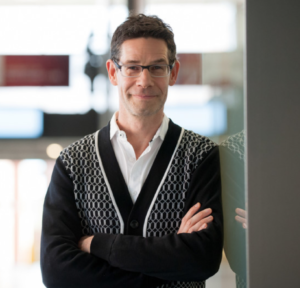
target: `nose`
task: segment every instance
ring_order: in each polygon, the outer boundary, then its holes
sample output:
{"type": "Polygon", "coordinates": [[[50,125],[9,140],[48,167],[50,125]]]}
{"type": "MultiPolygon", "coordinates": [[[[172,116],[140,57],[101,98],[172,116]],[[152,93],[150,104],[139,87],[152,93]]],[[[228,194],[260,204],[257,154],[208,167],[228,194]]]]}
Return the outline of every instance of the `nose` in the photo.
{"type": "Polygon", "coordinates": [[[137,83],[137,85],[143,87],[141,88],[145,88],[153,86],[153,78],[150,74],[149,70],[147,69],[143,69],[142,73],[141,74],[137,79],[136,85],[137,83]]]}

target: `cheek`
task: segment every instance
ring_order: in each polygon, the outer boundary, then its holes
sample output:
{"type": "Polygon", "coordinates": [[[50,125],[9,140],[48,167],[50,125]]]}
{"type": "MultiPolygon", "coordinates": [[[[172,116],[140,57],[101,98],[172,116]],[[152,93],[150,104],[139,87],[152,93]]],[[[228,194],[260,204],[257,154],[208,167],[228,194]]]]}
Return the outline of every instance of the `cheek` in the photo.
{"type": "Polygon", "coordinates": [[[134,86],[134,82],[132,80],[128,79],[123,79],[123,81],[121,81],[119,87],[123,94],[128,94],[130,89],[134,86]]]}
{"type": "Polygon", "coordinates": [[[161,82],[160,80],[157,84],[157,88],[158,86],[160,90],[165,93],[168,91],[168,87],[169,81],[164,79],[163,78],[161,82]]]}

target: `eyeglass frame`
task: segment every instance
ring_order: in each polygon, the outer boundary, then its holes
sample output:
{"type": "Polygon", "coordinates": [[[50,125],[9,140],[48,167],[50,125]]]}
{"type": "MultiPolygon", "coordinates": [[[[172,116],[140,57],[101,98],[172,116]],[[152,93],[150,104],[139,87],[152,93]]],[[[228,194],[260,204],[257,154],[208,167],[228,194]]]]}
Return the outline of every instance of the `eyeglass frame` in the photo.
{"type": "Polygon", "coordinates": [[[174,66],[175,62],[171,65],[167,64],[154,64],[145,66],[141,65],[134,64],[132,65],[128,64],[130,65],[124,64],[125,65],[120,65],[115,61],[117,60],[111,59],[115,64],[120,71],[122,76],[128,78],[134,78],[139,77],[142,73],[144,69],[147,69],[152,77],[157,78],[167,77],[170,73],[174,66]],[[141,73],[137,76],[124,76],[122,73],[122,69],[121,71],[122,66],[138,66],[142,68],[142,69],[141,73]],[[156,76],[152,75],[149,69],[152,66],[168,66],[170,69],[168,74],[164,76],[156,76]]]}

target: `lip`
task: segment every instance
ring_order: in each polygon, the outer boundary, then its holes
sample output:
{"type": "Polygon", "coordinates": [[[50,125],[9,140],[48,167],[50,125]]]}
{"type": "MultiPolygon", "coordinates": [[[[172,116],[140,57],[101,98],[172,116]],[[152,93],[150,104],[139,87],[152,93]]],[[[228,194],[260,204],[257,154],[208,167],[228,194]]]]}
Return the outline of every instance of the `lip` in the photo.
{"type": "Polygon", "coordinates": [[[156,95],[152,95],[142,94],[134,94],[131,96],[140,98],[145,99],[151,99],[155,97],[156,97],[156,95]]]}

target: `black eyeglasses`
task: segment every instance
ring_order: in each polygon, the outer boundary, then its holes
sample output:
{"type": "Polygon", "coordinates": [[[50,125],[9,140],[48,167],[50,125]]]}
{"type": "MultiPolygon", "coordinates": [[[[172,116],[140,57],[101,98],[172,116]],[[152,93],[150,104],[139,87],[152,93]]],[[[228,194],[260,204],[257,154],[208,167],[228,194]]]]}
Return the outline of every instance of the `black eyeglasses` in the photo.
{"type": "Polygon", "coordinates": [[[152,77],[165,77],[169,75],[174,65],[160,64],[156,64],[145,66],[128,64],[130,65],[119,65],[116,61],[112,59],[112,60],[120,71],[121,71],[121,75],[125,77],[139,77],[142,73],[144,69],[148,69],[149,72],[152,77]]]}

